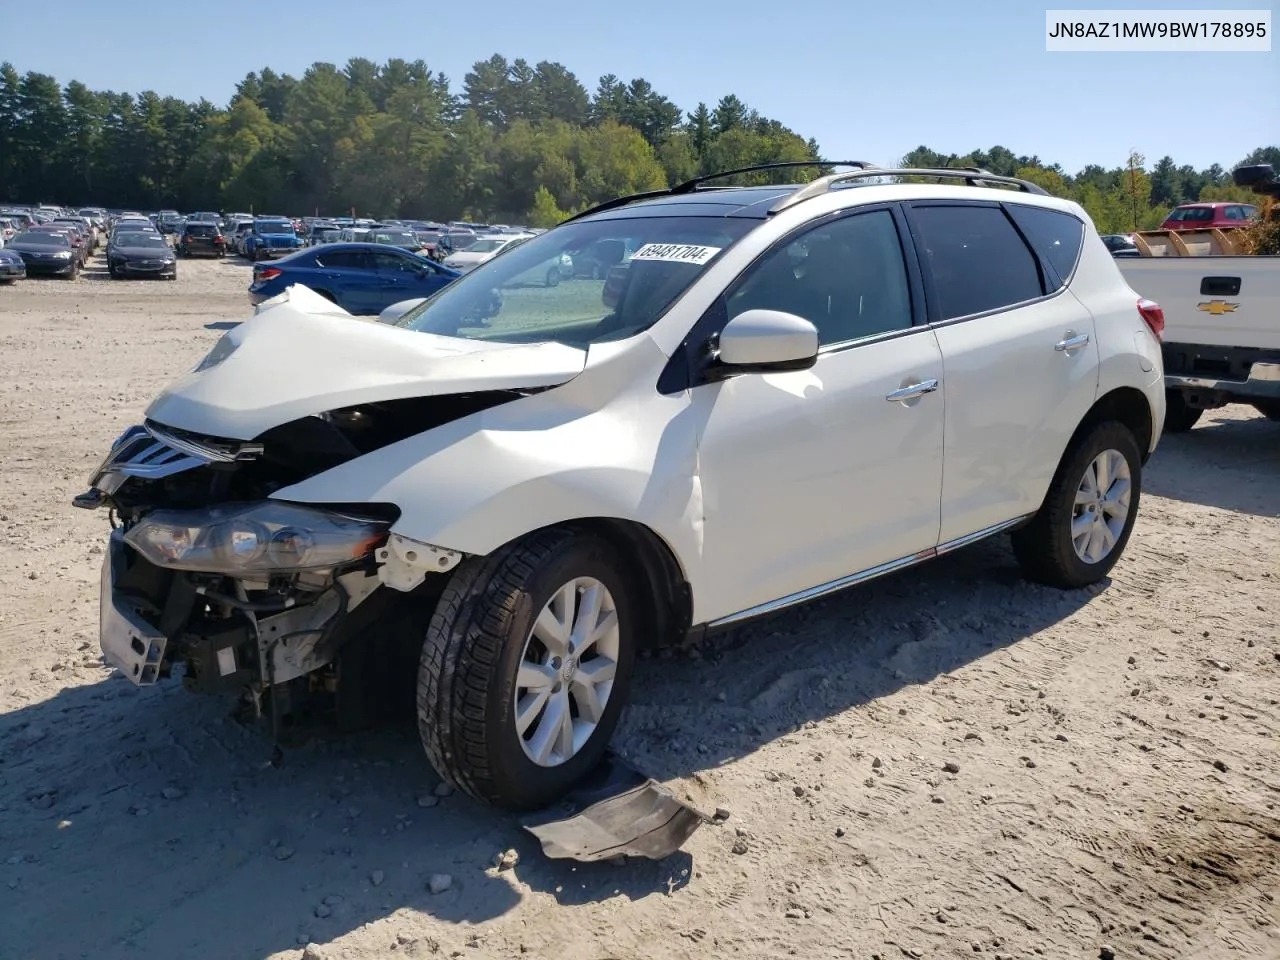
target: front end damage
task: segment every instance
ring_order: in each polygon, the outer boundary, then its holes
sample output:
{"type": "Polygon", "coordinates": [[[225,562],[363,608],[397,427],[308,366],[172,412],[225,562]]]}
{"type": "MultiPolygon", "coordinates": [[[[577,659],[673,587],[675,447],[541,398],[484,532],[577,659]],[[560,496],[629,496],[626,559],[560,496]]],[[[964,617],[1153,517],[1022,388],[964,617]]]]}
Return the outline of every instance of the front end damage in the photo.
{"type": "Polygon", "coordinates": [[[463,556],[390,533],[399,511],[382,504],[296,504],[272,498],[273,492],[423,429],[516,398],[518,392],[494,391],[365,405],[307,418],[270,430],[251,442],[205,437],[147,422],[123,433],[92,477],[90,489],[75,500],[76,507],[108,510],[112,528],[101,574],[100,641],[104,658],[138,686],[154,684],[179,668],[184,686],[201,693],[239,693],[246,719],[269,718],[276,727],[319,714],[337,714],[343,726],[358,726],[395,709],[388,699],[409,706],[421,633],[447,576],[463,556]]]}

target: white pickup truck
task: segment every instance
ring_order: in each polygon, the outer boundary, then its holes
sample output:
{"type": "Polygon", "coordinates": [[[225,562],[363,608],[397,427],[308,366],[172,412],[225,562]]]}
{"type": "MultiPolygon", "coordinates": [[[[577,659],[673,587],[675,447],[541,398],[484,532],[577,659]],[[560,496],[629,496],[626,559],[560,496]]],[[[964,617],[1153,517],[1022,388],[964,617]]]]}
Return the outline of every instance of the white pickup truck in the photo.
{"type": "Polygon", "coordinates": [[[1251,405],[1272,420],[1280,420],[1280,256],[1221,255],[1222,242],[1179,242],[1171,238],[1165,246],[1151,245],[1144,256],[1117,257],[1116,262],[1130,286],[1141,295],[1159,303],[1164,313],[1163,355],[1167,393],[1165,431],[1188,431],[1206,410],[1236,402],[1251,405]]]}

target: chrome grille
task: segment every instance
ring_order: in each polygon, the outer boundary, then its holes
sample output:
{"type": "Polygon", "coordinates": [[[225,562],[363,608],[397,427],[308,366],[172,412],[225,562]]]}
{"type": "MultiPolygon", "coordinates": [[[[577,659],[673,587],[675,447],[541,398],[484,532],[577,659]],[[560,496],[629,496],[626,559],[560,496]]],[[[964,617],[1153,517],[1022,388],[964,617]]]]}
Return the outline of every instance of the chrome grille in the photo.
{"type": "Polygon", "coordinates": [[[110,496],[129,478],[156,480],[215,462],[227,463],[254,458],[262,452],[262,445],[224,441],[215,441],[178,435],[152,424],[132,426],[116,440],[109,453],[90,479],[90,487],[110,496]]]}
{"type": "Polygon", "coordinates": [[[149,421],[142,427],[150,436],[166,445],[189,455],[201,458],[209,462],[234,462],[238,460],[254,459],[263,452],[263,445],[259,443],[223,440],[192,436],[169,429],[149,421]]]}

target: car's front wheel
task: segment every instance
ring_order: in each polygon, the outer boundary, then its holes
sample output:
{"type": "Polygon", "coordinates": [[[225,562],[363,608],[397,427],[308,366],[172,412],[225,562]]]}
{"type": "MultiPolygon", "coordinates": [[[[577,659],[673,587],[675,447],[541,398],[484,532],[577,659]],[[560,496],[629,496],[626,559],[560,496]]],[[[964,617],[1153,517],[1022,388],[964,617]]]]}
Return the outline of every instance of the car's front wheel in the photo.
{"type": "Polygon", "coordinates": [[[1029,579],[1064,589],[1077,589],[1102,580],[1119,559],[1129,539],[1137,513],[1141,491],[1142,459],[1133,433],[1121,423],[1109,420],[1089,428],[1064,455],[1040,510],[1029,523],[1014,532],[1012,538],[1015,555],[1029,579]]]}
{"type": "Polygon", "coordinates": [[[560,281],[560,271],[558,267],[554,266],[549,268],[546,274],[545,281],[546,286],[551,287],[557,286],[560,281]]]}
{"type": "Polygon", "coordinates": [[[476,798],[510,809],[533,809],[556,801],[599,762],[617,723],[627,695],[634,658],[637,612],[623,559],[607,541],[562,527],[536,533],[490,556],[464,560],[448,583],[429,625],[420,662],[417,701],[420,736],[432,764],[444,778],[476,798]]]}

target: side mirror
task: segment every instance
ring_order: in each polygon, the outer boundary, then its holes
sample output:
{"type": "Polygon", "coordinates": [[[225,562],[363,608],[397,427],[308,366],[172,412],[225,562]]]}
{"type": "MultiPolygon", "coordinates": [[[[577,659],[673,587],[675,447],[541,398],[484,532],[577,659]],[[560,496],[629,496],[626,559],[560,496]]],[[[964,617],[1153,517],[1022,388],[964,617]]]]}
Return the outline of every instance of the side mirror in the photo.
{"type": "Polygon", "coordinates": [[[734,374],[782,372],[808,369],[816,363],[819,347],[818,331],[811,322],[797,315],[775,310],[753,309],[741,313],[728,322],[719,337],[715,362],[710,373],[714,372],[713,379],[720,379],[734,374]]]}

